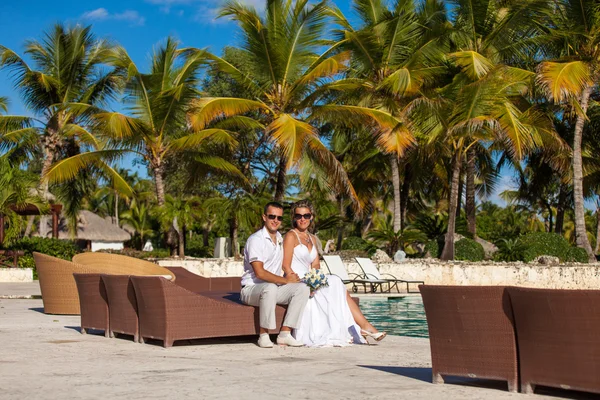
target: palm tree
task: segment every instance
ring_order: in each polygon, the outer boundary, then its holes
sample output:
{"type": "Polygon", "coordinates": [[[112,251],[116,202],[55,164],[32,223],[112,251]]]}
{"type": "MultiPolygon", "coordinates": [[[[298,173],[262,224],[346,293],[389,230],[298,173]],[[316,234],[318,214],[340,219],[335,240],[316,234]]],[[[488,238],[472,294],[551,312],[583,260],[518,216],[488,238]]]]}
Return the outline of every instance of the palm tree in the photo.
{"type": "Polygon", "coordinates": [[[265,124],[266,139],[272,143],[273,149],[278,155],[278,162],[274,168],[276,177],[274,199],[280,201],[285,194],[287,171],[295,167],[307,156],[316,160],[329,170],[331,183],[340,192],[346,192],[353,200],[356,196],[343,168],[320,140],[318,130],[307,122],[314,100],[310,95],[323,79],[333,77],[345,68],[348,53],[333,54],[328,49],[321,54],[317,53],[323,45],[322,37],[327,15],[326,0],[310,5],[308,0],[267,0],[264,17],[253,7],[233,1],[225,2],[219,13],[219,17],[229,17],[237,22],[242,34],[243,67],[212,54],[213,65],[236,80],[244,89],[240,95],[246,97],[218,97],[198,100],[192,121],[195,129],[203,129],[214,116],[231,116],[256,111],[260,112],[259,120],[265,124]],[[249,61],[251,67],[249,72],[245,72],[249,61]]]}
{"type": "Polygon", "coordinates": [[[152,234],[150,210],[144,202],[140,202],[133,199],[128,210],[121,214],[121,222],[125,225],[129,225],[140,238],[140,251],[145,244],[144,239],[148,237],[152,234]]]}
{"type": "MultiPolygon", "coordinates": [[[[200,72],[206,61],[203,51],[191,48],[178,49],[178,42],[169,37],[153,54],[150,74],[141,73],[124,48],[118,47],[113,51],[110,62],[126,79],[126,101],[130,115],[118,112],[96,112],[92,117],[95,130],[107,142],[99,150],[83,153],[54,164],[47,174],[50,180],[59,182],[73,179],[81,169],[89,163],[104,160],[111,160],[126,153],[133,153],[144,160],[153,174],[158,205],[165,205],[165,160],[182,151],[193,151],[199,154],[205,164],[239,175],[239,170],[222,158],[210,155],[210,146],[217,144],[225,146],[235,146],[236,142],[231,132],[221,128],[199,129],[189,129],[187,118],[193,101],[200,96],[198,88],[200,72]]],[[[121,182],[126,183],[121,177],[121,182]]]]}
{"type": "MultiPolygon", "coordinates": [[[[93,106],[102,106],[116,95],[120,80],[114,70],[105,71],[102,67],[107,62],[112,46],[109,41],[95,39],[90,26],[84,27],[80,26],[68,27],[58,24],[46,33],[42,41],[31,40],[26,43],[25,53],[33,62],[33,66],[28,65],[22,57],[4,46],[0,46],[0,67],[8,68],[13,74],[15,86],[20,92],[26,106],[36,117],[1,116],[0,126],[13,125],[16,129],[4,131],[0,140],[14,142],[37,134],[36,144],[42,149],[41,191],[45,200],[50,199],[49,184],[44,178],[50,170],[52,164],[63,157],[63,152],[67,143],[82,143],[93,146],[96,142],[94,135],[84,128],[93,106]],[[87,106],[82,108],[77,106],[82,104],[87,106]]],[[[41,218],[40,233],[44,237],[47,224],[45,218],[41,218]]]]}
{"type": "Polygon", "coordinates": [[[163,205],[157,207],[154,211],[155,216],[159,219],[164,228],[168,229],[172,227],[177,234],[178,242],[178,256],[182,258],[185,257],[185,233],[188,227],[195,222],[199,215],[200,200],[196,198],[192,198],[174,197],[167,194],[163,205]]]}
{"type": "MultiPolygon", "coordinates": [[[[1,223],[8,225],[3,240],[9,242],[18,237],[21,232],[21,218],[17,213],[18,210],[30,205],[36,206],[40,211],[44,211],[46,205],[42,199],[35,193],[36,180],[34,176],[11,165],[6,158],[0,156],[0,216],[2,216],[1,223]]],[[[4,244],[0,241],[0,245],[4,244]]]]}
{"type": "Polygon", "coordinates": [[[549,44],[548,51],[555,56],[555,60],[539,63],[537,81],[545,91],[548,98],[556,103],[566,103],[571,104],[576,115],[575,120],[572,162],[576,242],[577,246],[586,250],[590,262],[595,262],[595,257],[587,236],[585,221],[582,152],[582,137],[591,95],[598,92],[598,83],[600,79],[600,23],[600,6],[596,0],[552,0],[549,15],[550,27],[545,38],[549,44]]]}
{"type": "Polygon", "coordinates": [[[535,36],[538,32],[535,17],[545,3],[537,0],[520,1],[454,0],[455,25],[451,35],[452,45],[456,50],[449,55],[455,67],[460,69],[451,82],[442,92],[444,106],[440,106],[434,113],[442,121],[439,128],[449,147],[452,158],[448,230],[441,259],[454,259],[454,238],[461,166],[466,155],[471,160],[470,149],[482,143],[501,143],[515,159],[521,159],[528,151],[543,144],[545,136],[551,138],[551,126],[547,118],[530,105],[525,96],[532,74],[525,70],[506,66],[505,62],[523,59],[535,50],[535,36]]]}
{"type": "Polygon", "coordinates": [[[414,145],[416,133],[409,121],[409,115],[424,89],[446,70],[441,65],[445,47],[444,31],[447,26],[445,7],[440,0],[427,0],[419,5],[412,1],[396,0],[388,7],[383,0],[364,1],[356,0],[354,6],[359,18],[359,27],[355,28],[338,8],[333,8],[329,11],[340,28],[335,33],[337,40],[335,46],[339,51],[352,53],[351,68],[347,77],[324,86],[321,90],[325,93],[338,93],[339,104],[329,104],[318,108],[319,113],[329,120],[353,125],[370,127],[380,148],[388,157],[392,178],[394,209],[393,227],[397,231],[402,229],[400,168],[398,163],[408,147],[414,145]]]}

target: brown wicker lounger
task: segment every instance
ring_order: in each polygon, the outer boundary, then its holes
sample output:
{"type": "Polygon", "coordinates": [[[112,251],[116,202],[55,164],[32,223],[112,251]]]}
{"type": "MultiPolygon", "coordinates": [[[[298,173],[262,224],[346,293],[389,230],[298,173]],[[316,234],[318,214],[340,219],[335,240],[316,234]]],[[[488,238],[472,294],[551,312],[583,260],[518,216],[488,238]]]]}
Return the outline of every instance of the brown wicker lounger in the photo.
{"type": "MultiPolygon", "coordinates": [[[[163,278],[143,276],[131,276],[137,299],[141,341],[146,338],[150,338],[162,340],[164,347],[171,347],[175,340],[254,335],[259,334],[258,312],[255,307],[244,305],[239,302],[239,294],[231,293],[208,292],[204,294],[194,293],[163,278]]],[[[277,320],[277,326],[281,327],[285,310],[282,306],[277,306],[276,312],[277,320]]]]}
{"type": "Polygon", "coordinates": [[[72,262],[93,267],[103,270],[107,267],[115,268],[124,274],[137,275],[172,275],[172,281],[176,279],[175,275],[166,268],[151,262],[131,257],[116,254],[87,252],[75,255],[72,262]]]}
{"type": "Polygon", "coordinates": [[[196,293],[215,291],[227,292],[225,291],[237,292],[241,291],[241,277],[222,277],[208,278],[193,273],[182,267],[165,267],[169,270],[176,276],[175,283],[178,285],[196,293]]]}
{"type": "Polygon", "coordinates": [[[81,333],[86,334],[88,329],[104,330],[105,337],[111,337],[109,326],[109,310],[106,290],[101,278],[101,274],[75,273],[73,275],[75,280],[79,297],[81,320],[81,333]]]}
{"type": "Polygon", "coordinates": [[[110,323],[110,330],[111,336],[117,333],[132,335],[135,342],[139,341],[139,324],[137,308],[137,301],[134,288],[129,275],[108,275],[104,274],[102,277],[106,290],[108,300],[110,323]]]}
{"type": "Polygon", "coordinates": [[[600,393],[600,290],[569,290],[518,288],[508,288],[513,306],[517,331],[521,377],[521,390],[525,393],[533,393],[536,385],[540,385],[600,393]]]}
{"type": "Polygon", "coordinates": [[[432,362],[432,383],[443,383],[443,375],[500,380],[508,381],[508,391],[514,392],[518,391],[518,377],[517,350],[511,304],[508,294],[504,287],[474,286],[446,286],[420,285],[429,331],[432,362]]]}

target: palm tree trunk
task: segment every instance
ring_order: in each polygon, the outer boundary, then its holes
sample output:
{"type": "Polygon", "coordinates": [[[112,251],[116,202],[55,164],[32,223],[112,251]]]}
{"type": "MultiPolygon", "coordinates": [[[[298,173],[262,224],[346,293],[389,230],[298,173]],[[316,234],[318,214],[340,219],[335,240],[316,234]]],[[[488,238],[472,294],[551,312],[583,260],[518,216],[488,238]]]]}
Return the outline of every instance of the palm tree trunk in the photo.
{"type": "Polygon", "coordinates": [[[566,188],[564,184],[560,184],[559,194],[558,199],[556,219],[555,226],[555,233],[562,235],[563,231],[564,219],[566,204],[566,199],[567,195],[566,188]]]}
{"type": "Polygon", "coordinates": [[[401,195],[401,228],[402,230],[406,229],[406,220],[408,205],[409,192],[412,179],[412,168],[410,164],[406,164],[404,172],[404,179],[402,184],[401,195]]]}
{"type": "Polygon", "coordinates": [[[176,234],[178,240],[178,244],[177,255],[180,257],[184,257],[184,236],[183,229],[179,227],[178,220],[177,216],[176,218],[175,216],[172,222],[172,229],[176,234]]]}
{"type": "Polygon", "coordinates": [[[202,229],[203,241],[203,245],[204,247],[208,247],[209,245],[209,232],[208,228],[204,228],[202,229]]]}
{"type": "MultiPolygon", "coordinates": [[[[55,146],[52,145],[53,141],[50,134],[43,142],[43,149],[44,157],[42,166],[41,177],[42,178],[40,188],[42,193],[42,197],[45,201],[49,201],[51,197],[49,190],[49,184],[48,180],[44,178],[49,171],[53,163],[55,154],[54,155],[55,146]]],[[[51,217],[47,215],[40,215],[39,228],[38,232],[41,238],[46,238],[49,231],[48,226],[51,217]]]]}
{"type": "Polygon", "coordinates": [[[389,159],[391,167],[392,174],[393,196],[393,213],[393,226],[394,232],[400,231],[402,227],[401,224],[401,190],[398,161],[398,156],[395,154],[390,154],[389,159]]]}
{"type": "Polygon", "coordinates": [[[286,176],[287,158],[283,155],[282,155],[278,166],[276,188],[274,197],[274,201],[281,202],[285,194],[286,180],[286,176]]]}
{"type": "Polygon", "coordinates": [[[554,227],[553,224],[553,213],[551,205],[549,203],[545,202],[544,204],[548,212],[548,217],[549,227],[548,232],[552,232],[554,227]]]}
{"type": "Polygon", "coordinates": [[[33,229],[33,227],[35,216],[32,215],[27,217],[27,223],[26,228],[24,233],[24,237],[30,237],[33,229]]]}
{"type": "Polygon", "coordinates": [[[455,155],[451,184],[451,190],[448,214],[449,219],[447,233],[445,239],[445,244],[441,256],[441,260],[453,260],[455,254],[454,247],[454,237],[456,226],[456,211],[458,200],[459,184],[461,172],[461,166],[462,156],[460,153],[455,155]]]}
{"type": "Polygon", "coordinates": [[[234,212],[230,221],[230,232],[232,249],[232,253],[235,259],[239,259],[238,238],[239,222],[236,214],[234,212]]]}
{"type": "Polygon", "coordinates": [[[119,200],[116,190],[115,192],[115,206],[114,204],[115,210],[115,221],[117,226],[119,226],[119,213],[118,209],[119,205],[119,200]]]}
{"type": "Polygon", "coordinates": [[[161,164],[156,164],[153,169],[155,181],[155,187],[157,199],[158,206],[163,206],[165,202],[165,195],[164,172],[164,166],[161,164]]]}
{"type": "Polygon", "coordinates": [[[462,171],[462,169],[459,175],[459,180],[458,193],[456,209],[456,217],[459,218],[461,213],[462,200],[464,189],[464,179],[462,171]]]}
{"type": "Polygon", "coordinates": [[[598,207],[596,211],[597,226],[596,241],[595,252],[596,254],[600,254],[600,207],[598,207]]]}
{"type": "Polygon", "coordinates": [[[466,180],[466,196],[465,209],[467,220],[467,229],[474,239],[476,236],[476,215],[475,192],[475,151],[472,147],[467,153],[466,180]]]}
{"type": "Polygon", "coordinates": [[[577,116],[574,134],[573,153],[573,158],[572,162],[573,168],[573,182],[574,198],[575,224],[576,240],[577,246],[583,248],[588,255],[589,262],[596,262],[595,256],[588,239],[585,223],[584,197],[583,192],[583,180],[582,157],[581,147],[585,116],[588,107],[589,99],[592,89],[591,87],[586,87],[583,91],[580,103],[583,115],[577,116]]]}
{"type": "Polygon", "coordinates": [[[345,215],[344,201],[344,197],[341,195],[339,196],[338,197],[338,204],[340,216],[340,221],[338,227],[337,239],[336,248],[338,251],[342,249],[343,238],[344,228],[344,224],[343,220],[345,215]]]}

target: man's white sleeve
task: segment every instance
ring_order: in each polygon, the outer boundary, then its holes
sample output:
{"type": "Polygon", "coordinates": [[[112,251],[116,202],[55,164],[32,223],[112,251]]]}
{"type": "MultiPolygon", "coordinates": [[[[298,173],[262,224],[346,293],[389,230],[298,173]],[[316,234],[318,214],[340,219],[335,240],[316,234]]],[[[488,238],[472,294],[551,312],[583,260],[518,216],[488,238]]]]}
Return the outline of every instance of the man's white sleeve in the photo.
{"type": "Polygon", "coordinates": [[[247,248],[248,262],[251,263],[256,261],[265,262],[264,251],[264,244],[260,237],[254,236],[248,239],[246,246],[247,248]]]}

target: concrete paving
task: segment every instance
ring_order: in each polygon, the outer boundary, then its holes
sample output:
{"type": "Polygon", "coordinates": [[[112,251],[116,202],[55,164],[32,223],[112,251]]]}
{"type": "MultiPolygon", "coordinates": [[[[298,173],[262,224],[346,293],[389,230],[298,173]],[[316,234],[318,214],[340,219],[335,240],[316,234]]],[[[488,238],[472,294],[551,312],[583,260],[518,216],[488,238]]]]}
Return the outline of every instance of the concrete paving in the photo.
{"type": "Polygon", "coordinates": [[[79,332],[79,316],[43,315],[42,301],[38,299],[1,299],[0,307],[0,399],[45,399],[68,398],[86,399],[111,398],[146,399],[238,399],[443,399],[538,399],[562,397],[584,399],[595,397],[586,394],[549,390],[540,395],[526,395],[507,392],[506,383],[458,379],[452,379],[448,384],[436,385],[431,383],[429,344],[427,339],[390,336],[375,346],[358,345],[342,348],[326,348],[320,349],[277,347],[262,350],[254,344],[255,337],[220,340],[180,341],[169,349],[162,348],[160,342],[139,345],[126,336],[108,340],[99,333],[83,335],[79,332]]]}
{"type": "Polygon", "coordinates": [[[0,282],[0,299],[23,299],[40,298],[41,294],[39,283],[37,280],[32,282],[0,282]]]}

